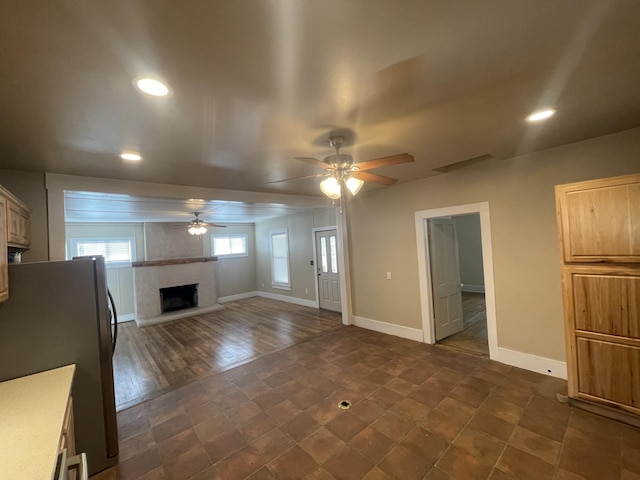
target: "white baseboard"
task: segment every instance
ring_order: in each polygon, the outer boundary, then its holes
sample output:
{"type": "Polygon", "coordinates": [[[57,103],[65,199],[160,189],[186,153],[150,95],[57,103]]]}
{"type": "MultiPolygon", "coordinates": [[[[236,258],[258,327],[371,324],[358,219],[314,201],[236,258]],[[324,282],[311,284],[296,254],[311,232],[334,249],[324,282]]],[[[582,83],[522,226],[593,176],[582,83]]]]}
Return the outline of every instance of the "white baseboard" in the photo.
{"type": "Polygon", "coordinates": [[[511,350],[504,348],[498,347],[498,355],[494,360],[513,366],[567,380],[567,367],[566,362],[559,361],[521,352],[511,350]]]}
{"type": "Polygon", "coordinates": [[[258,292],[257,291],[253,291],[251,292],[247,292],[223,297],[219,297],[218,300],[219,303],[225,303],[233,301],[240,300],[253,297],[258,296],[258,292]]]}
{"type": "Polygon", "coordinates": [[[124,322],[131,321],[135,320],[135,314],[133,313],[129,313],[131,314],[127,314],[121,315],[123,314],[118,314],[118,323],[122,323],[124,322]]]}
{"type": "Polygon", "coordinates": [[[284,295],[274,294],[269,292],[259,291],[257,293],[258,296],[275,300],[282,301],[294,304],[308,307],[313,308],[319,308],[319,305],[317,301],[310,300],[284,295]]]}
{"type": "Polygon", "coordinates": [[[150,318],[140,319],[135,319],[137,327],[142,327],[179,319],[212,312],[224,310],[226,308],[219,304],[209,306],[184,309],[173,312],[165,313],[159,316],[150,318]]]}
{"type": "Polygon", "coordinates": [[[416,341],[423,342],[423,330],[388,323],[357,316],[353,316],[353,324],[359,327],[399,337],[416,341]]]}
{"type": "Polygon", "coordinates": [[[482,285],[464,284],[461,288],[462,291],[465,292],[481,293],[485,293],[485,287],[486,286],[482,285]]]}

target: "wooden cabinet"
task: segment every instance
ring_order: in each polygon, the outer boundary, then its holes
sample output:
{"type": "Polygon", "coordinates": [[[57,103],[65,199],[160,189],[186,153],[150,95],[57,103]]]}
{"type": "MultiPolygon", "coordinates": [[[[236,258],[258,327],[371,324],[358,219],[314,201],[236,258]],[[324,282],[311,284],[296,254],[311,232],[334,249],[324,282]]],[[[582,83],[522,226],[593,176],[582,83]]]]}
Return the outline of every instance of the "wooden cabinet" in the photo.
{"type": "Polygon", "coordinates": [[[1,303],[7,300],[9,294],[8,283],[8,261],[7,238],[7,232],[6,209],[7,202],[5,198],[0,195],[0,303],[1,303]]]}
{"type": "Polygon", "coordinates": [[[561,248],[564,262],[569,263],[579,262],[596,263],[600,262],[619,263],[640,263],[640,174],[627,176],[556,186],[556,197],[559,209],[563,213],[559,219],[562,238],[561,248]]]}
{"type": "Polygon", "coordinates": [[[561,256],[569,396],[640,415],[640,294],[640,175],[625,176],[556,186],[556,198],[561,256]]]}
{"type": "Polygon", "coordinates": [[[67,449],[67,456],[72,456],[76,454],[75,439],[73,412],[73,401],[70,396],[66,411],[62,429],[59,450],[67,449]]]}
{"type": "Polygon", "coordinates": [[[30,226],[30,209],[6,189],[0,186],[0,303],[6,301],[9,295],[8,274],[8,248],[17,251],[28,249],[31,243],[30,226]]]}
{"type": "Polygon", "coordinates": [[[11,199],[7,199],[7,205],[6,209],[7,213],[7,242],[9,246],[19,248],[29,248],[31,239],[30,232],[30,211],[26,206],[11,199]]]}

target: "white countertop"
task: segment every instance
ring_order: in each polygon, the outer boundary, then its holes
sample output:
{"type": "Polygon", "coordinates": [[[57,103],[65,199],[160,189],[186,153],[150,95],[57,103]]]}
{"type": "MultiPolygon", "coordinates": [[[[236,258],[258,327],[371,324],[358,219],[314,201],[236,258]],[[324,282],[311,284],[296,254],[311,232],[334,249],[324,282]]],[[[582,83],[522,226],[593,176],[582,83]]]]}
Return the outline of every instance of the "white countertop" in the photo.
{"type": "Polygon", "coordinates": [[[0,477],[10,479],[33,480],[51,480],[54,472],[58,451],[58,447],[68,400],[70,396],[75,364],[0,383],[0,458],[0,477]]]}

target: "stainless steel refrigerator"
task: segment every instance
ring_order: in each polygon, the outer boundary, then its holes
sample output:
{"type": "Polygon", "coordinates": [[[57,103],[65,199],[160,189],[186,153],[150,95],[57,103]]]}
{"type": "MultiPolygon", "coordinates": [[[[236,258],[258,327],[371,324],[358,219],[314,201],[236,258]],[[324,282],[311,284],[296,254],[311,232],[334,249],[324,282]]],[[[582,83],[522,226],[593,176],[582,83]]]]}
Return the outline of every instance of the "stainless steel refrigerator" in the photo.
{"type": "Polygon", "coordinates": [[[101,256],[67,261],[9,264],[9,299],[0,306],[0,381],[6,380],[70,364],[77,364],[72,391],[77,452],[86,452],[90,475],[116,464],[118,451],[117,430],[112,361],[113,344],[111,314],[108,298],[105,263],[101,256]]]}

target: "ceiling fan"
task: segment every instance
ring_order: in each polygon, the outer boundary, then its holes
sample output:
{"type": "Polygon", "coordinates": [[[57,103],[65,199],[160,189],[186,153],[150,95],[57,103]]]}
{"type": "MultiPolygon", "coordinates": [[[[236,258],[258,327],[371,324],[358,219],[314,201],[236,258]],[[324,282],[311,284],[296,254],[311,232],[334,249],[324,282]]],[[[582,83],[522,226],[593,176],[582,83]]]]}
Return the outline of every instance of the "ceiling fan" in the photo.
{"type": "Polygon", "coordinates": [[[194,235],[202,235],[207,232],[207,226],[218,227],[226,228],[226,225],[217,224],[211,223],[207,223],[201,220],[198,216],[203,212],[192,212],[195,217],[188,225],[187,230],[189,234],[194,235]]]}
{"type": "Polygon", "coordinates": [[[397,179],[366,172],[367,170],[390,165],[413,162],[415,158],[408,153],[404,153],[361,162],[354,163],[352,155],[339,153],[344,141],[344,136],[337,135],[328,137],[328,144],[335,149],[335,154],[325,157],[323,161],[310,157],[295,157],[295,158],[317,166],[324,169],[324,173],[320,173],[281,180],[267,183],[275,183],[306,178],[319,177],[326,177],[320,184],[321,191],[330,198],[334,200],[340,198],[343,184],[354,196],[359,191],[365,181],[389,186],[395,183],[397,179]]]}

